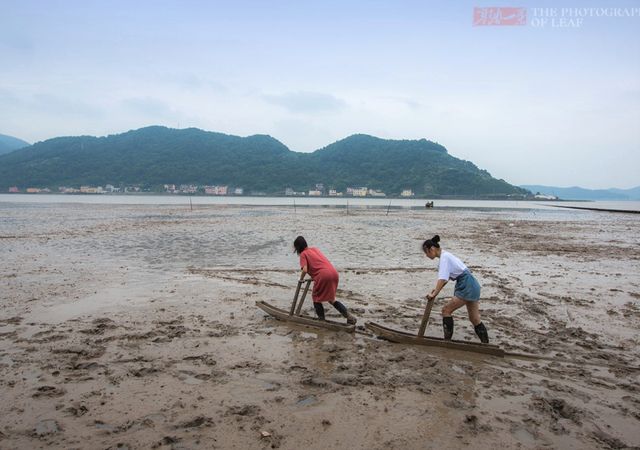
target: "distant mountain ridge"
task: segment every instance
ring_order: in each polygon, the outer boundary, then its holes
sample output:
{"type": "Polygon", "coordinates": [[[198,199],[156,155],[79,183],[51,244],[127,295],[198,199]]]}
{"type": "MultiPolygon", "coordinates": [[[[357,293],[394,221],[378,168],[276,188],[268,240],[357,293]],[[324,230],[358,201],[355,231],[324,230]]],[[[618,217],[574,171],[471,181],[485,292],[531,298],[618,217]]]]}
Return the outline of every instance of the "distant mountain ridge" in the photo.
{"type": "Polygon", "coordinates": [[[535,185],[522,185],[519,187],[529,190],[534,194],[539,193],[543,195],[555,196],[564,200],[640,200],[640,186],[630,189],[625,190],[621,189],[591,190],[578,187],[572,187],[566,188],[549,186],[535,185]]]}
{"type": "Polygon", "coordinates": [[[8,153],[15,150],[30,146],[30,144],[24,141],[14,137],[0,134],[0,155],[8,153]]]}
{"type": "Polygon", "coordinates": [[[427,140],[387,140],[365,135],[354,135],[311,153],[295,153],[271,136],[259,135],[240,137],[191,128],[179,130],[153,126],[106,137],[79,136],[53,138],[0,157],[0,190],[5,191],[10,186],[56,189],[60,186],[138,185],[151,189],[159,189],[165,184],[225,185],[244,188],[245,193],[284,193],[287,188],[305,192],[322,183],[325,188],[345,192],[347,187],[377,189],[394,196],[408,188],[419,196],[494,196],[525,195],[526,190],[494,178],[485,170],[481,170],[472,163],[451,156],[443,146],[427,140]]]}

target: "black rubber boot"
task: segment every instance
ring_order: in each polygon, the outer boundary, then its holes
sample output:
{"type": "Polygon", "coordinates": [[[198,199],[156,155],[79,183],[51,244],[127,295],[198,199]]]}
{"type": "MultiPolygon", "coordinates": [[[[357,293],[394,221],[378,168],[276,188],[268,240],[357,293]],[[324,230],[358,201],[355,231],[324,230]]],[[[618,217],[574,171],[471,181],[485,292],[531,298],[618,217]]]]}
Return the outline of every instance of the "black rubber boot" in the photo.
{"type": "Polygon", "coordinates": [[[454,327],[454,321],[452,317],[443,317],[443,325],[444,339],[447,340],[451,340],[453,335],[454,327]]]}
{"type": "Polygon", "coordinates": [[[474,327],[476,333],[480,339],[482,343],[489,343],[489,339],[487,331],[483,323],[481,321],[481,323],[474,327]]]}
{"type": "Polygon", "coordinates": [[[339,311],[341,315],[347,319],[347,323],[350,324],[356,324],[357,320],[355,317],[350,314],[345,306],[340,302],[336,300],[336,301],[333,302],[333,306],[339,311]]]}
{"type": "Polygon", "coordinates": [[[324,306],[319,302],[313,302],[314,307],[319,320],[324,321],[325,321],[325,313],[324,306]]]}

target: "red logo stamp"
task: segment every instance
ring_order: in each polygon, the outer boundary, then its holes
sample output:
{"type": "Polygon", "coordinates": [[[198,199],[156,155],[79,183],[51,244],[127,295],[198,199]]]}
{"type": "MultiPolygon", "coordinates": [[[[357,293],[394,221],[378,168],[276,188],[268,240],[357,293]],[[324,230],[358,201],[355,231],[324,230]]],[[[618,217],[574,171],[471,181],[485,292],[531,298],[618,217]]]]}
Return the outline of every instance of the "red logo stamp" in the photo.
{"type": "Polygon", "coordinates": [[[475,7],[473,14],[473,26],[522,26],[526,25],[526,18],[527,12],[525,7],[475,7]]]}

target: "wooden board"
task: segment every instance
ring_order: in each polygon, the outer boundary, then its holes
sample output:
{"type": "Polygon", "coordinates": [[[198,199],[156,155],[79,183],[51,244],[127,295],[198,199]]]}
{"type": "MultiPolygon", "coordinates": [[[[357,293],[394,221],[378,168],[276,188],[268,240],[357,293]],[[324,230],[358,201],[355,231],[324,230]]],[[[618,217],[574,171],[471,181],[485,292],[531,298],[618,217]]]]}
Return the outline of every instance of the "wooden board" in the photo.
{"type": "Polygon", "coordinates": [[[328,320],[324,321],[320,321],[319,319],[303,315],[291,315],[289,312],[271,305],[263,301],[256,301],[256,305],[269,314],[278,319],[308,326],[332,330],[335,331],[342,331],[352,333],[355,331],[355,324],[346,324],[328,320]]]}
{"type": "Polygon", "coordinates": [[[446,340],[441,338],[429,337],[417,337],[417,335],[391,329],[375,323],[369,322],[364,326],[374,333],[390,341],[407,344],[432,346],[436,347],[481,353],[495,356],[504,357],[505,353],[503,349],[496,345],[453,340],[446,340]]]}

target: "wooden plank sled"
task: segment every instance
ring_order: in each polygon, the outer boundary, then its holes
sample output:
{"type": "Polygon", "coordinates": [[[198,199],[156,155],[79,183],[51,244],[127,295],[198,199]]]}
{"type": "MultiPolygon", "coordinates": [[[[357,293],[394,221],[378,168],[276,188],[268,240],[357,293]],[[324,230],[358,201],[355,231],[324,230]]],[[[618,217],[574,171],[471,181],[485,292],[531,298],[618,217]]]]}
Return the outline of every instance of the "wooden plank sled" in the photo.
{"type": "Polygon", "coordinates": [[[473,352],[502,357],[505,357],[505,350],[496,345],[455,340],[446,340],[442,338],[426,337],[395,330],[372,322],[367,322],[364,326],[374,333],[390,341],[407,344],[433,346],[448,349],[460,350],[473,352]]]}
{"type": "Polygon", "coordinates": [[[302,282],[298,283],[290,310],[286,311],[263,301],[256,301],[256,305],[264,311],[276,318],[282,320],[296,323],[308,326],[326,329],[336,331],[343,331],[351,333],[355,332],[355,324],[345,324],[328,320],[322,321],[316,318],[310,316],[302,315],[301,312],[302,305],[309,290],[312,280],[308,279],[299,303],[298,298],[301,288],[302,282]]]}
{"type": "Polygon", "coordinates": [[[355,324],[345,324],[329,320],[321,321],[318,319],[310,316],[302,315],[292,315],[287,311],[276,307],[264,301],[256,301],[257,306],[267,313],[280,320],[287,321],[303,325],[337,331],[342,331],[352,333],[355,331],[355,324]]]}

